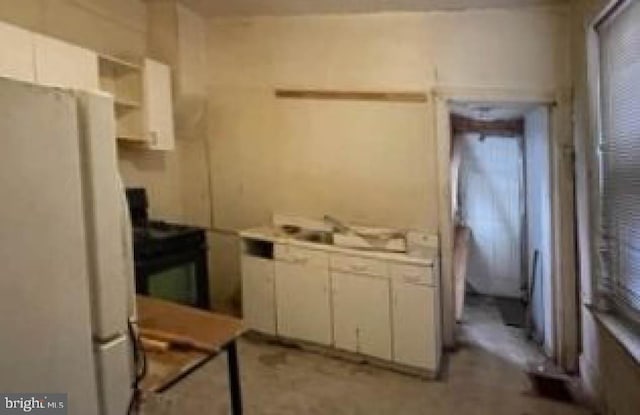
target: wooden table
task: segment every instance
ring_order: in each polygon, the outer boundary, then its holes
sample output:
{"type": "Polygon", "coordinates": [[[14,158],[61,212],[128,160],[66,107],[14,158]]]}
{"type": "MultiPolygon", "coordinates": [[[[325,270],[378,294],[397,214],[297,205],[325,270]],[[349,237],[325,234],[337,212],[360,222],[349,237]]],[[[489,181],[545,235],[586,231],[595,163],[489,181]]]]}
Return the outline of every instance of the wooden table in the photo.
{"type": "MultiPolygon", "coordinates": [[[[188,375],[225,350],[227,354],[232,415],[242,415],[241,388],[239,374],[236,340],[244,331],[241,321],[235,318],[144,296],[137,296],[138,327],[141,335],[148,338],[165,341],[176,347],[175,353],[170,350],[163,353],[157,353],[158,363],[165,364],[172,362],[183,363],[182,369],[178,371],[166,382],[156,388],[156,392],[162,392],[188,375]]],[[[153,365],[153,353],[149,364],[153,365]]]]}

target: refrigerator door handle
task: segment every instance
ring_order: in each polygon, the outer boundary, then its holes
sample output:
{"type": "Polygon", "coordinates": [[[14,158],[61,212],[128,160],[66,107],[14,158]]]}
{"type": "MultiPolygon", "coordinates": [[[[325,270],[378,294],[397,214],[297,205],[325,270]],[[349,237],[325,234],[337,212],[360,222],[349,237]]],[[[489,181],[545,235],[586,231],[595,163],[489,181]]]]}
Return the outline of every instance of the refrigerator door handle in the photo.
{"type": "Polygon", "coordinates": [[[126,280],[127,292],[127,309],[129,321],[133,322],[137,322],[136,302],[135,271],[132,235],[133,231],[129,208],[126,196],[125,186],[120,175],[118,175],[118,182],[121,198],[121,235],[124,255],[123,262],[124,265],[123,274],[126,280]]]}

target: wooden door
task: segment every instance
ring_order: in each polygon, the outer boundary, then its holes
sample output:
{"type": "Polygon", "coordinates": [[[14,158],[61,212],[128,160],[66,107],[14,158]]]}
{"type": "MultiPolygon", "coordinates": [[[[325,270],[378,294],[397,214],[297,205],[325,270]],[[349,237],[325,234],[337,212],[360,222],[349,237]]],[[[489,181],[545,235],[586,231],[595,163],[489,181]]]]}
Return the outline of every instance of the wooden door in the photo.
{"type": "Polygon", "coordinates": [[[264,333],[276,335],[275,289],[274,261],[270,259],[259,258],[247,255],[243,255],[241,264],[242,270],[242,296],[243,318],[247,327],[264,333]]]}
{"type": "Polygon", "coordinates": [[[282,261],[276,261],[275,267],[276,283],[276,296],[277,326],[278,334],[282,336],[327,345],[332,343],[331,328],[329,286],[329,275],[327,267],[320,267],[298,263],[282,261]]]}
{"type": "Polygon", "coordinates": [[[389,293],[389,281],[384,278],[338,272],[332,272],[334,335],[335,347],[385,359],[391,359],[391,331],[389,293]]]}

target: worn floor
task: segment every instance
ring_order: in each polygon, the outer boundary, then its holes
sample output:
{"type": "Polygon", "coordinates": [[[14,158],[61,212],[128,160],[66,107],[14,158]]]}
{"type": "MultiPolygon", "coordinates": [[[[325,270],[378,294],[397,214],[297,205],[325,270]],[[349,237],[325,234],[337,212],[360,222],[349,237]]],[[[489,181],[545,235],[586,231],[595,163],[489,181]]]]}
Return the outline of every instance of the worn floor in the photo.
{"type": "MultiPolygon", "coordinates": [[[[270,415],[337,414],[363,415],[394,414],[537,415],[590,414],[586,410],[576,406],[536,397],[522,368],[531,359],[542,358],[535,348],[528,344],[520,331],[502,325],[498,312],[490,301],[471,302],[465,311],[464,321],[460,326],[461,347],[449,356],[444,364],[442,378],[437,381],[428,381],[362,364],[356,364],[304,351],[256,341],[241,340],[239,347],[245,413],[270,415]]],[[[185,415],[228,414],[229,408],[226,375],[226,360],[220,356],[162,395],[148,401],[144,409],[146,415],[185,415]]]]}
{"type": "Polygon", "coordinates": [[[501,356],[510,363],[524,367],[530,362],[539,362],[545,360],[544,355],[533,343],[527,340],[525,330],[518,328],[505,326],[494,298],[480,295],[467,295],[465,299],[465,307],[462,321],[459,325],[459,341],[464,344],[474,345],[493,354],[501,356]]]}

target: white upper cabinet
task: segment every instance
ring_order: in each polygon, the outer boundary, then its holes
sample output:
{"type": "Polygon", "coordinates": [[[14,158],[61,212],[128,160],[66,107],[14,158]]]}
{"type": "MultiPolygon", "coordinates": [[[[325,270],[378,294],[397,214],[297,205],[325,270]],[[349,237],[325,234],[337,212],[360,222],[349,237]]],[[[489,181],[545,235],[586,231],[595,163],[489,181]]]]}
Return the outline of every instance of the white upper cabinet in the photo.
{"type": "Polygon", "coordinates": [[[98,59],[96,52],[52,38],[34,33],[35,45],[35,58],[36,80],[38,84],[88,90],[99,90],[98,59]]]}
{"type": "Polygon", "coordinates": [[[15,26],[0,22],[0,76],[23,81],[33,82],[35,79],[35,70],[33,49],[34,39],[33,33],[15,26]]]}
{"type": "Polygon", "coordinates": [[[171,74],[169,66],[150,59],[146,59],[144,67],[144,86],[146,117],[147,134],[149,135],[149,148],[157,150],[173,150],[175,145],[171,84],[171,74]]]}
{"type": "Polygon", "coordinates": [[[92,91],[102,90],[113,94],[117,126],[116,138],[141,144],[140,148],[156,150],[174,150],[175,140],[171,83],[171,72],[169,66],[147,58],[143,67],[120,59],[103,56],[99,57],[96,52],[50,37],[0,22],[0,76],[43,85],[92,91]]]}

